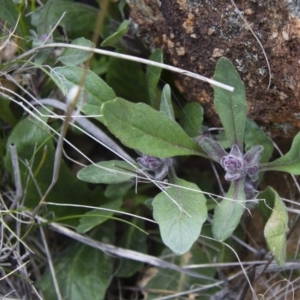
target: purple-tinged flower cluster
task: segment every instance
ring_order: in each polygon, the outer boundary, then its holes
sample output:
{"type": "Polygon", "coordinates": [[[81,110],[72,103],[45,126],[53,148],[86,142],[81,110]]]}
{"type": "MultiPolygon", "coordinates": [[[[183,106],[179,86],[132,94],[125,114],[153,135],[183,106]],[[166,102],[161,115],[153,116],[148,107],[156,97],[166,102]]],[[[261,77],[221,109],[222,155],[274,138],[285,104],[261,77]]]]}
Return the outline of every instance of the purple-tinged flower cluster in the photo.
{"type": "Polygon", "coordinates": [[[143,156],[137,158],[137,161],[142,168],[142,171],[147,172],[147,174],[157,180],[161,180],[165,178],[169,171],[169,167],[170,167],[172,163],[171,159],[162,159],[160,158],[147,155],[141,155],[143,156]]]}
{"type": "Polygon", "coordinates": [[[229,181],[234,181],[243,178],[249,178],[253,182],[257,180],[259,176],[259,163],[263,150],[263,146],[254,146],[251,148],[243,155],[238,145],[234,144],[231,149],[230,153],[227,153],[219,143],[211,138],[206,137],[202,137],[198,142],[204,151],[215,161],[221,164],[226,172],[225,179],[229,181]]]}
{"type": "Polygon", "coordinates": [[[225,170],[226,172],[225,179],[229,181],[231,181],[236,180],[245,176],[245,167],[243,159],[240,159],[242,158],[231,155],[227,155],[223,157],[222,158],[220,163],[225,170]]]}
{"type": "Polygon", "coordinates": [[[147,155],[142,155],[142,156],[137,158],[137,162],[143,167],[150,170],[154,170],[158,168],[163,164],[163,160],[159,158],[147,155]]]}
{"type": "Polygon", "coordinates": [[[229,181],[233,181],[247,176],[253,181],[257,181],[259,174],[259,168],[258,164],[263,150],[263,146],[254,146],[243,156],[238,146],[235,144],[232,148],[230,154],[226,155],[221,158],[220,163],[226,172],[225,179],[229,181]]]}

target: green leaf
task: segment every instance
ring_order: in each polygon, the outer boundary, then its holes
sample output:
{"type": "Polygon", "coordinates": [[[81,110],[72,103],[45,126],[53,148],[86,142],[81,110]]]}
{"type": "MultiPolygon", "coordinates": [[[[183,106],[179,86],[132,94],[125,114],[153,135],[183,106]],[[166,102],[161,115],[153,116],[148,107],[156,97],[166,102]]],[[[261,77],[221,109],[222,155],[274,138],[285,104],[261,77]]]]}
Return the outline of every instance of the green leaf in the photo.
{"type": "Polygon", "coordinates": [[[220,204],[216,206],[212,227],[213,235],[215,239],[219,241],[223,241],[230,237],[238,225],[244,211],[246,203],[245,201],[244,184],[244,179],[240,179],[231,183],[230,188],[228,192],[225,197],[229,199],[223,199],[220,204]]]}
{"type": "MultiPolygon", "coordinates": [[[[42,49],[37,52],[34,58],[34,63],[39,66],[45,65],[45,63],[51,56],[52,51],[53,53],[53,48],[44,48],[46,49],[42,49]]],[[[46,44],[51,42],[52,41],[47,41],[46,44]]]]}
{"type": "Polygon", "coordinates": [[[106,72],[107,74],[108,63],[108,59],[110,58],[103,56],[102,56],[98,59],[94,57],[91,61],[91,66],[90,66],[92,71],[99,76],[104,75],[106,72]]]}
{"type": "Polygon", "coordinates": [[[162,239],[165,245],[167,245],[174,253],[183,254],[188,251],[199,237],[203,224],[207,217],[206,199],[201,192],[201,191],[196,185],[178,178],[177,182],[178,186],[169,188],[164,192],[159,193],[154,199],[152,204],[154,210],[153,215],[155,220],[158,222],[162,239]],[[195,190],[197,191],[193,191],[180,188],[182,187],[195,190]]]}
{"type": "Polygon", "coordinates": [[[113,34],[105,39],[101,44],[102,47],[112,46],[116,45],[119,41],[128,31],[129,25],[130,25],[130,21],[128,20],[124,20],[120,25],[117,31],[113,34]]]}
{"type": "Polygon", "coordinates": [[[232,63],[227,59],[227,58],[222,57],[218,61],[215,72],[214,79],[215,80],[234,87],[234,92],[226,91],[218,87],[214,86],[214,101],[216,109],[225,130],[228,139],[231,145],[236,144],[238,145],[240,149],[243,149],[244,130],[247,112],[247,108],[244,84],[243,83],[240,78],[232,63]]]}
{"type": "MultiPolygon", "coordinates": [[[[158,108],[157,101],[156,97],[157,85],[159,81],[162,69],[160,68],[148,65],[147,68],[146,75],[150,100],[151,107],[158,108]]],[[[155,61],[156,62],[163,63],[163,53],[161,49],[155,49],[151,54],[149,58],[149,60],[155,61]]]]}
{"type": "Polygon", "coordinates": [[[9,25],[13,26],[17,23],[19,15],[18,9],[17,9],[16,5],[13,0],[0,0],[1,9],[0,12],[0,19],[7,21],[9,24],[9,25]]]}
{"type": "Polygon", "coordinates": [[[273,150],[273,142],[260,127],[253,121],[249,119],[246,119],[245,134],[244,136],[245,140],[245,148],[246,152],[252,148],[253,146],[260,145],[264,147],[264,150],[261,157],[260,162],[264,163],[268,162],[271,157],[273,150]]]}
{"type": "MultiPolygon", "coordinates": [[[[266,133],[253,121],[247,118],[246,120],[245,129],[245,133],[244,137],[245,141],[245,148],[246,152],[256,145],[260,145],[264,147],[262,155],[260,160],[260,164],[267,163],[270,159],[272,155],[274,146],[272,141],[270,137],[268,137],[266,133]]],[[[256,185],[258,185],[261,181],[264,175],[264,172],[260,172],[259,175],[256,185]]]]}
{"type": "Polygon", "coordinates": [[[10,100],[1,96],[0,97],[0,118],[2,118],[5,122],[11,126],[14,126],[16,123],[17,122],[16,119],[12,113],[10,106],[10,100]]]}
{"type": "Polygon", "coordinates": [[[125,182],[130,180],[135,177],[136,168],[124,161],[116,160],[109,161],[103,161],[94,165],[90,165],[80,170],[77,174],[77,178],[83,181],[98,184],[98,183],[111,184],[115,184],[125,182]]]}
{"type": "MultiPolygon", "coordinates": [[[[84,299],[105,299],[106,290],[110,283],[113,272],[113,258],[103,252],[89,246],[76,242],[70,246],[54,260],[54,267],[57,280],[60,289],[61,295],[63,299],[81,300],[84,299]]],[[[57,299],[51,274],[48,270],[37,284],[42,289],[45,299],[48,300],[57,299]]],[[[112,241],[112,234],[113,228],[107,226],[106,228],[102,228],[91,238],[107,243],[112,241]]]]}
{"type": "MultiPolygon", "coordinates": [[[[111,87],[107,85],[105,81],[104,81],[92,71],[88,70],[86,76],[84,84],[84,90],[87,94],[82,93],[82,94],[79,100],[82,104],[81,109],[82,112],[88,115],[101,115],[101,104],[107,101],[113,100],[116,96],[114,92],[111,87]]],[[[64,67],[57,67],[52,70],[51,73],[54,76],[60,81],[63,87],[62,91],[64,95],[75,85],[79,85],[83,76],[85,71],[81,68],[76,66],[66,66],[64,67]]],[[[101,120],[99,116],[98,120],[101,120]]]]}
{"type": "Polygon", "coordinates": [[[139,63],[133,62],[127,60],[111,57],[110,57],[109,61],[107,74],[106,79],[107,84],[112,87],[118,97],[122,97],[133,102],[144,102],[148,103],[149,101],[148,86],[145,73],[142,67],[139,63]]]}
{"type": "MultiPolygon", "coordinates": [[[[70,66],[75,66],[80,64],[86,61],[87,59],[91,57],[92,53],[87,51],[84,51],[79,49],[67,48],[61,55],[58,59],[61,62],[65,65],[70,66]]],[[[71,44],[74,45],[89,47],[91,48],[96,47],[94,43],[82,37],[77,39],[73,40],[71,44]]]]}
{"type": "MultiPolygon", "coordinates": [[[[0,8],[1,6],[0,13],[0,19],[3,20],[7,21],[10,26],[14,28],[18,21],[19,23],[16,29],[16,30],[21,37],[24,37],[28,35],[27,29],[23,23],[22,16],[21,17],[19,21],[19,17],[21,14],[19,12],[17,7],[13,0],[0,0],[0,8]]],[[[2,29],[5,27],[2,23],[3,28],[2,29]]],[[[21,38],[21,43],[23,44],[22,40],[21,38]]],[[[3,34],[2,30],[1,36],[3,34]]]]}
{"type": "MultiPolygon", "coordinates": [[[[122,236],[118,246],[126,249],[130,249],[136,251],[140,253],[147,253],[147,236],[145,233],[133,226],[129,226],[124,232],[126,232],[122,236]]],[[[116,277],[128,277],[132,275],[142,268],[145,265],[141,262],[128,259],[122,259],[118,264],[117,272],[116,277]]],[[[144,229],[144,221],[138,218],[134,218],[131,222],[139,228],[144,229]]]]}
{"type": "Polygon", "coordinates": [[[224,150],[220,144],[213,139],[212,138],[204,137],[203,137],[198,142],[203,150],[208,154],[211,159],[219,163],[224,156],[228,155],[228,153],[224,150]]]}
{"type": "Polygon", "coordinates": [[[125,17],[124,12],[125,9],[123,8],[125,8],[127,3],[126,4],[126,0],[120,0],[118,4],[118,8],[123,19],[125,17]]]}
{"type": "Polygon", "coordinates": [[[274,204],[272,212],[265,226],[264,231],[264,235],[267,243],[270,250],[274,256],[276,261],[280,266],[284,266],[286,258],[286,234],[288,230],[288,214],[284,203],[281,198],[273,188],[269,187],[267,189],[258,195],[258,199],[266,199],[267,203],[273,202],[274,204]]]}
{"type": "Polygon", "coordinates": [[[135,104],[120,98],[115,99],[115,100],[105,103],[102,107],[103,116],[107,127],[120,141],[130,148],[137,150],[145,154],[163,158],[179,155],[202,155],[203,151],[197,144],[188,137],[179,125],[171,120],[163,113],[155,110],[144,103],[135,104]]]}
{"type": "Polygon", "coordinates": [[[213,138],[225,149],[230,149],[231,147],[231,146],[226,136],[225,131],[223,131],[215,135],[213,135],[213,138]]]}
{"type": "MultiPolygon", "coordinates": [[[[26,190],[24,206],[34,209],[41,199],[40,195],[33,181],[28,169],[30,166],[34,179],[42,194],[47,190],[52,180],[55,150],[50,130],[46,127],[47,117],[42,117],[38,115],[35,117],[29,116],[20,121],[15,127],[8,139],[6,152],[5,163],[7,169],[11,175],[13,174],[10,151],[9,147],[12,143],[16,146],[19,160],[23,162],[28,162],[29,166],[25,163],[19,163],[22,184],[24,190],[26,190]]],[[[85,183],[76,179],[68,168],[64,161],[62,161],[59,173],[59,177],[57,182],[46,199],[48,202],[82,204],[83,199],[86,204],[99,200],[99,192],[91,192],[85,183]]],[[[55,217],[70,216],[74,214],[82,213],[83,208],[71,207],[54,206],[50,209],[55,212],[55,217]]],[[[45,115],[49,115],[49,111],[41,108],[40,112],[45,115]]],[[[75,220],[69,222],[75,222],[75,220]]]]}
{"type": "Polygon", "coordinates": [[[266,222],[270,217],[272,212],[272,208],[274,207],[274,194],[270,187],[267,187],[264,191],[260,192],[257,196],[257,199],[261,199],[258,203],[258,207],[259,211],[263,217],[266,222]]]}
{"type": "MultiPolygon", "coordinates": [[[[95,227],[101,224],[109,219],[115,212],[111,211],[104,210],[98,209],[93,209],[95,210],[88,211],[84,216],[80,218],[79,222],[80,222],[78,226],[77,227],[77,231],[80,233],[85,233],[95,227]]],[[[115,210],[119,210],[122,204],[122,199],[117,199],[119,200],[110,201],[100,207],[101,208],[115,210]]]]}
{"type": "Polygon", "coordinates": [[[124,182],[120,184],[111,184],[106,187],[104,195],[109,199],[115,200],[116,199],[123,198],[129,190],[133,187],[135,183],[133,182],[124,182]]]}
{"type": "Polygon", "coordinates": [[[260,167],[262,171],[270,171],[270,170],[287,172],[291,174],[298,175],[300,175],[300,132],[294,137],[293,142],[291,148],[288,153],[274,161],[260,165],[260,167]]]}
{"type": "Polygon", "coordinates": [[[55,26],[64,13],[66,13],[60,22],[59,25],[64,27],[68,32],[76,32],[76,35],[79,36],[93,31],[95,26],[98,10],[91,6],[69,0],[50,0],[40,9],[35,11],[32,15],[32,23],[36,28],[40,36],[41,35],[47,33],[55,26]]]}
{"type": "Polygon", "coordinates": [[[174,111],[173,110],[171,96],[171,90],[169,85],[167,84],[166,84],[163,89],[161,97],[160,110],[162,112],[173,121],[175,121],[174,111]]]}
{"type": "Polygon", "coordinates": [[[199,136],[201,128],[203,121],[203,109],[201,105],[199,103],[195,102],[188,102],[184,107],[181,118],[180,123],[181,126],[188,135],[193,138],[199,136]]]}

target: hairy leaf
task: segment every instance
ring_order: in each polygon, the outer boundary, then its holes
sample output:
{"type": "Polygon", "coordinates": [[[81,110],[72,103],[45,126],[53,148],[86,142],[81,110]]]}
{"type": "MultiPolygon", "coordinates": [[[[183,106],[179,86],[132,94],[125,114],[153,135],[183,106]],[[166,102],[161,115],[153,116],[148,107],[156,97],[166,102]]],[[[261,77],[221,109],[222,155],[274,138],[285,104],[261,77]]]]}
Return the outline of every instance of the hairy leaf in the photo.
{"type": "Polygon", "coordinates": [[[291,148],[288,153],[276,160],[268,163],[262,164],[260,165],[260,169],[263,171],[270,171],[270,170],[287,172],[291,174],[298,175],[300,174],[300,131],[295,137],[292,144],[291,148]]]}
{"type": "MultiPolygon", "coordinates": [[[[84,90],[87,94],[87,98],[84,92],[82,93],[80,98],[81,110],[84,113],[88,115],[101,115],[101,103],[108,101],[113,100],[116,96],[114,92],[111,87],[107,85],[105,81],[104,81],[92,71],[88,70],[83,86],[84,86],[84,90]]],[[[53,69],[51,73],[62,85],[62,91],[65,95],[74,85],[79,85],[84,75],[84,71],[82,68],[75,66],[66,66],[64,67],[57,67],[53,69]]],[[[100,117],[96,119],[100,119],[100,117]]]]}
{"type": "MultiPolygon", "coordinates": [[[[148,65],[147,68],[146,76],[148,85],[148,90],[150,99],[150,103],[152,107],[157,108],[159,103],[157,97],[157,85],[159,81],[162,69],[160,68],[148,65]]],[[[163,62],[163,53],[161,49],[155,49],[151,54],[149,58],[149,60],[150,60],[161,63],[163,62]]]]}
{"type": "Polygon", "coordinates": [[[162,112],[167,116],[173,121],[175,121],[174,111],[173,110],[171,98],[171,90],[169,85],[167,84],[166,84],[163,89],[161,97],[160,110],[162,112]]]}
{"type": "Polygon", "coordinates": [[[123,99],[118,98],[113,101],[108,102],[103,105],[102,111],[104,119],[109,130],[127,146],[148,155],[163,158],[179,155],[203,155],[202,149],[193,141],[188,137],[179,125],[171,120],[163,113],[155,110],[144,103],[134,104],[123,99]]]}
{"type": "Polygon", "coordinates": [[[174,252],[178,254],[183,254],[189,250],[198,238],[200,234],[202,226],[207,217],[206,199],[201,192],[201,190],[194,184],[178,179],[177,182],[178,186],[167,189],[165,193],[163,192],[159,193],[154,199],[152,204],[154,210],[153,215],[155,220],[158,222],[163,242],[174,252]],[[182,187],[192,189],[197,191],[193,191],[181,188],[182,187]]]}
{"type": "Polygon", "coordinates": [[[135,102],[142,102],[149,103],[149,99],[148,86],[146,76],[142,66],[138,63],[118,58],[110,57],[109,60],[108,69],[106,77],[106,81],[113,89],[118,97],[122,97],[130,101],[135,102]]]}
{"type": "MultiPolygon", "coordinates": [[[[75,66],[80,64],[84,62],[90,57],[91,57],[92,53],[87,51],[82,50],[78,49],[68,48],[60,55],[61,56],[57,59],[65,65],[70,66],[75,66]]],[[[96,46],[95,45],[94,43],[82,37],[72,41],[71,45],[76,45],[88,47],[92,48],[96,46]]]]}
{"type": "MultiPolygon", "coordinates": [[[[147,253],[147,235],[143,232],[132,225],[125,229],[118,246],[126,249],[130,249],[142,253],[147,253]]],[[[141,262],[128,259],[123,259],[119,263],[118,273],[115,275],[118,277],[129,277],[142,268],[145,265],[141,262]]],[[[135,218],[130,222],[142,229],[144,229],[144,221],[138,218],[135,218]]]]}
{"type": "Polygon", "coordinates": [[[228,153],[224,150],[220,144],[211,138],[203,137],[198,142],[203,150],[208,154],[210,158],[219,163],[221,162],[221,160],[223,157],[228,155],[228,153]]]}
{"type": "Polygon", "coordinates": [[[219,241],[223,241],[230,237],[238,225],[245,208],[244,179],[240,179],[232,182],[229,190],[225,197],[229,199],[223,199],[216,207],[212,227],[213,234],[215,239],[219,241]]]}
{"type": "MultiPolygon", "coordinates": [[[[1,6],[0,13],[0,19],[3,20],[7,21],[9,25],[13,28],[14,27],[18,24],[17,28],[16,26],[16,31],[18,32],[19,36],[24,37],[28,35],[28,31],[21,17],[19,21],[19,15],[20,17],[21,13],[19,13],[18,9],[14,1],[12,0],[0,0],[0,8],[1,6]]],[[[21,41],[24,39],[20,39],[20,43],[24,46],[25,46],[25,42],[21,41]]],[[[9,35],[9,31],[5,34],[9,35]]],[[[4,27],[4,25],[2,25],[2,30],[4,27]]],[[[3,30],[1,34],[2,36],[3,32],[3,30]]]]}
{"type": "Polygon", "coordinates": [[[255,145],[257,146],[253,146],[245,153],[244,158],[245,161],[248,165],[249,166],[253,165],[258,164],[261,159],[262,154],[264,149],[263,146],[259,145],[255,145]]]}
{"type": "Polygon", "coordinates": [[[266,199],[267,203],[273,202],[274,204],[272,212],[265,226],[264,231],[264,235],[270,250],[274,256],[276,261],[280,266],[284,266],[286,257],[286,234],[288,230],[288,216],[286,208],[282,200],[275,190],[269,187],[257,196],[261,199],[266,199]]]}
{"type": "Polygon", "coordinates": [[[80,222],[78,226],[77,227],[77,231],[80,233],[85,233],[95,227],[101,224],[110,218],[115,212],[104,209],[119,210],[122,204],[122,199],[118,199],[116,200],[107,202],[107,203],[102,205],[99,209],[94,209],[92,210],[87,212],[84,216],[80,218],[79,222],[80,222]]]}
{"type": "Polygon", "coordinates": [[[265,163],[268,162],[272,154],[273,150],[273,145],[272,141],[260,127],[253,121],[247,118],[246,122],[244,138],[245,138],[245,150],[247,151],[252,147],[258,145],[260,145],[264,147],[264,148],[260,161],[261,163],[265,163]]]}
{"type": "Polygon", "coordinates": [[[244,130],[247,112],[246,98],[244,85],[239,76],[232,63],[226,58],[222,57],[218,61],[215,72],[214,79],[225,84],[235,87],[233,92],[227,91],[218,87],[214,86],[214,101],[217,112],[220,118],[226,133],[227,138],[231,145],[236,144],[238,145],[240,149],[243,149],[244,130]]]}
{"type": "Polygon", "coordinates": [[[18,20],[19,14],[18,10],[14,1],[10,0],[0,0],[1,9],[0,12],[0,18],[8,22],[10,26],[15,26],[18,20]]]}
{"type": "Polygon", "coordinates": [[[115,184],[125,182],[135,177],[134,173],[136,170],[133,166],[128,163],[124,161],[116,160],[109,161],[103,161],[94,165],[90,165],[80,170],[77,174],[77,178],[84,181],[97,184],[98,183],[111,184],[115,184]]]}
{"type": "MultiPolygon", "coordinates": [[[[15,116],[14,116],[10,106],[10,100],[1,95],[0,98],[0,118],[2,119],[8,124],[13,127],[17,122],[15,116]]],[[[1,85],[5,83],[1,81],[0,82],[1,85]]]]}
{"type": "Polygon", "coordinates": [[[200,133],[201,128],[203,121],[203,109],[201,105],[199,103],[195,102],[188,102],[184,107],[184,108],[182,112],[182,116],[180,122],[181,126],[190,137],[197,137],[200,133]]]}
{"type": "MultiPolygon", "coordinates": [[[[8,139],[5,161],[6,167],[12,175],[13,173],[11,162],[11,158],[9,146],[14,143],[18,153],[18,157],[20,161],[29,163],[20,163],[20,174],[24,189],[26,187],[25,201],[24,205],[29,208],[35,208],[41,199],[40,194],[37,188],[36,183],[39,189],[43,194],[47,190],[52,180],[55,151],[54,145],[49,128],[46,125],[47,117],[41,117],[38,113],[35,117],[31,116],[25,118],[16,125],[8,139]],[[29,167],[35,179],[36,185],[33,181],[29,171],[29,167]]],[[[86,204],[97,201],[100,193],[97,191],[92,193],[88,188],[86,184],[74,177],[64,161],[62,160],[59,173],[59,179],[48,196],[46,200],[50,202],[80,204],[84,200],[86,204]]],[[[65,207],[53,206],[50,211],[54,211],[56,217],[69,216],[80,213],[84,210],[76,207],[65,207]]],[[[42,109],[39,112],[45,115],[49,115],[49,111],[42,109]]],[[[69,222],[75,222],[74,220],[69,222]]]]}
{"type": "Polygon", "coordinates": [[[128,31],[129,25],[130,25],[130,21],[128,20],[124,20],[120,25],[116,32],[110,36],[105,39],[101,44],[102,47],[112,46],[116,45],[119,41],[128,31]]]}
{"type": "Polygon", "coordinates": [[[32,24],[36,27],[39,34],[49,33],[51,29],[55,26],[64,13],[66,13],[59,23],[59,25],[64,27],[68,32],[76,32],[78,36],[85,34],[90,31],[94,30],[95,25],[97,17],[98,10],[92,6],[68,0],[50,0],[40,9],[35,11],[32,15],[32,24]]]}
{"type": "MultiPolygon", "coordinates": [[[[113,271],[113,258],[103,252],[79,242],[72,244],[61,254],[57,258],[54,262],[54,268],[61,294],[63,299],[81,300],[82,299],[104,299],[105,297],[106,290],[111,280],[113,271]]],[[[38,285],[42,290],[46,300],[58,299],[57,298],[51,274],[48,270],[42,277],[38,284],[38,285]]],[[[112,236],[113,226],[99,229],[92,237],[96,240],[108,243],[112,243],[112,236]]]]}

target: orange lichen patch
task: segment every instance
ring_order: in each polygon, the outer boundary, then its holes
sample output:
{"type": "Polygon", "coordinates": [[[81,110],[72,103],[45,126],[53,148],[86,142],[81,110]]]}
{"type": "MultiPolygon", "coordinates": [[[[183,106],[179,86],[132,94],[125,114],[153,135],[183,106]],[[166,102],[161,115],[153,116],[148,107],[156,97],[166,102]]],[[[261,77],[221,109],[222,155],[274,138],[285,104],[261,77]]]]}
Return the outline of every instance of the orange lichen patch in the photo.
{"type": "Polygon", "coordinates": [[[192,33],[194,30],[195,16],[193,14],[189,13],[188,12],[188,16],[187,18],[183,23],[183,27],[185,30],[187,34],[192,33]]]}
{"type": "Polygon", "coordinates": [[[289,34],[290,32],[291,37],[300,37],[300,20],[297,18],[291,18],[291,23],[290,30],[289,34]]]}
{"type": "Polygon", "coordinates": [[[254,10],[250,8],[248,8],[244,10],[245,15],[250,15],[254,14],[254,10]]]}
{"type": "Polygon", "coordinates": [[[177,47],[176,50],[178,56],[182,56],[185,55],[186,51],[185,53],[185,48],[183,47],[177,47]]]}
{"type": "Polygon", "coordinates": [[[210,97],[212,97],[204,90],[203,90],[200,95],[199,98],[201,103],[208,103],[210,101],[210,97]]]}
{"type": "Polygon", "coordinates": [[[168,38],[166,34],[165,34],[161,37],[163,37],[163,43],[167,48],[171,50],[173,49],[175,44],[174,45],[174,41],[173,43],[172,40],[168,38]]]}
{"type": "Polygon", "coordinates": [[[170,48],[174,48],[174,43],[170,40],[168,38],[167,43],[167,47],[170,48]]]}
{"type": "Polygon", "coordinates": [[[179,4],[179,9],[182,10],[186,10],[188,6],[187,1],[185,0],[178,0],[175,2],[179,4]]]}
{"type": "Polygon", "coordinates": [[[178,62],[175,58],[173,61],[173,65],[176,66],[178,65],[178,62]]]}
{"type": "Polygon", "coordinates": [[[213,35],[215,33],[215,29],[211,28],[209,28],[207,32],[208,35],[213,35]]]}
{"type": "Polygon", "coordinates": [[[185,90],[185,86],[181,84],[181,81],[179,80],[175,80],[175,83],[177,88],[180,93],[183,93],[185,90]]]}
{"type": "Polygon", "coordinates": [[[290,27],[288,24],[287,27],[286,25],[282,31],[282,36],[285,41],[288,41],[289,39],[289,35],[290,27]]]}
{"type": "Polygon", "coordinates": [[[223,49],[215,48],[213,51],[212,57],[214,58],[218,58],[223,56],[225,52],[225,50],[223,49]]]}
{"type": "Polygon", "coordinates": [[[271,27],[271,36],[273,39],[277,38],[278,34],[278,28],[276,24],[274,22],[271,27]]]}

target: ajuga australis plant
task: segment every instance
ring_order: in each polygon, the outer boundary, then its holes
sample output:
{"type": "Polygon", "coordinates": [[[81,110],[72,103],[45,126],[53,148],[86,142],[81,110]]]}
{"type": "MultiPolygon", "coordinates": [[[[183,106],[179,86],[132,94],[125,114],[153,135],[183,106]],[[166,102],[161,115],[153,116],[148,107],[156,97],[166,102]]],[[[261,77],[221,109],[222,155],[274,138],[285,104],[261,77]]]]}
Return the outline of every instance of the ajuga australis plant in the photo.
{"type": "MultiPolygon", "coordinates": [[[[163,64],[163,52],[159,48],[148,54],[136,41],[136,25],[126,18],[130,1],[100,1],[102,5],[86,5],[86,1],[64,0],[29,1],[0,0],[0,11],[2,35],[0,102],[2,164],[1,222],[0,295],[18,298],[26,294],[29,299],[34,291],[38,298],[63,299],[139,298],[144,291],[151,298],[177,298],[186,295],[203,299],[237,298],[226,283],[231,284],[232,275],[223,281],[220,269],[244,258],[239,248],[242,244],[255,254],[263,252],[245,242],[244,216],[250,212],[248,202],[255,202],[266,222],[264,233],[269,248],[280,265],[284,265],[288,217],[283,201],[272,187],[258,193],[260,180],[266,171],[283,171],[292,174],[300,174],[299,134],[295,138],[291,150],[279,159],[269,162],[273,149],[272,142],[258,125],[247,118],[247,107],[244,85],[230,61],[224,57],[218,61],[213,79],[163,64]],[[214,86],[215,107],[224,129],[203,129],[203,110],[199,103],[186,103],[183,108],[172,99],[170,85],[159,85],[162,69],[177,72],[206,82],[214,86]],[[62,238],[43,230],[46,226],[71,239],[62,238]],[[224,282],[227,293],[215,294],[224,282]],[[135,283],[136,289],[127,287],[128,283],[135,283]],[[221,193],[213,194],[218,186],[221,193]],[[99,27],[94,30],[96,19],[99,27]]],[[[258,265],[257,261],[250,261],[253,271],[266,266],[265,255],[258,265]]],[[[173,81],[167,72],[161,77],[171,85],[173,81]]],[[[246,280],[250,278],[244,269],[243,262],[238,262],[246,280]]],[[[276,270],[289,270],[290,263],[281,268],[276,270]]],[[[247,240],[251,240],[251,231],[247,231],[247,240]]]]}
{"type": "MultiPolygon", "coordinates": [[[[166,189],[162,184],[158,184],[162,190],[152,201],[154,219],[158,222],[163,242],[176,253],[181,254],[185,253],[199,237],[202,226],[207,216],[206,200],[197,186],[176,177],[172,163],[168,158],[180,155],[197,155],[211,159],[221,165],[225,172],[225,179],[231,183],[226,195],[216,206],[212,223],[212,230],[215,240],[223,241],[229,238],[238,225],[245,210],[247,199],[255,197],[255,188],[262,172],[271,170],[284,171],[294,174],[300,174],[300,154],[298,150],[300,141],[300,134],[296,136],[291,149],[286,155],[272,162],[268,162],[272,152],[267,136],[251,121],[247,119],[247,106],[244,85],[234,67],[228,59],[220,58],[217,64],[214,79],[218,81],[234,87],[234,92],[226,91],[218,87],[214,87],[214,101],[216,109],[224,128],[227,140],[226,146],[227,152],[215,138],[200,135],[192,138],[175,122],[173,110],[170,101],[164,102],[166,97],[162,97],[161,111],[157,111],[143,103],[134,104],[120,98],[104,103],[101,110],[103,117],[103,121],[107,128],[127,146],[144,154],[137,161],[144,171],[155,180],[162,179],[173,170],[173,174],[170,178],[170,182],[176,185],[166,189]],[[249,139],[249,135],[264,135],[257,145],[253,144],[253,139],[249,139]]],[[[279,264],[284,264],[288,216],[284,203],[273,188],[269,188],[264,192],[257,195],[258,199],[262,196],[269,199],[268,204],[272,209],[265,227],[264,234],[270,249],[279,264]]],[[[79,172],[78,176],[83,179],[84,174],[91,167],[87,167],[79,172]]],[[[170,88],[166,86],[164,90],[170,88]]]]}

